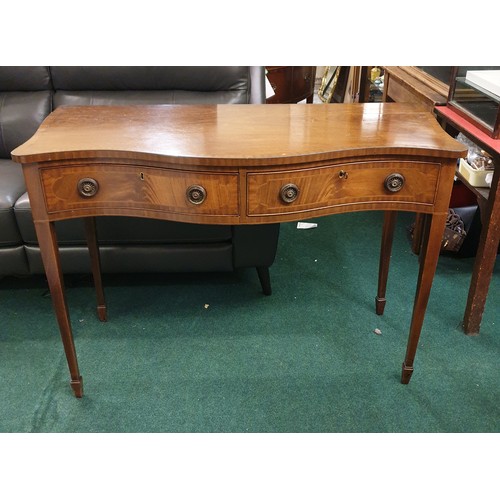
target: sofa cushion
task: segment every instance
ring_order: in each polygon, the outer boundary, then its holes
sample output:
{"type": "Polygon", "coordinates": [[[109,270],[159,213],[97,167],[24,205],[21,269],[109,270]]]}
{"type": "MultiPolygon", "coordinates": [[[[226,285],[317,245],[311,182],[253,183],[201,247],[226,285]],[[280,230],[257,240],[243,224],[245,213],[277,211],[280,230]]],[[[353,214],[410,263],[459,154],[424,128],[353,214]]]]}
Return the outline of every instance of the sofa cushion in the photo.
{"type": "Polygon", "coordinates": [[[152,67],[138,66],[87,66],[83,67],[73,66],[51,66],[51,72],[54,90],[177,90],[211,92],[230,90],[238,93],[247,91],[249,87],[249,67],[245,66],[156,66],[152,67]]]}
{"type": "Polygon", "coordinates": [[[68,67],[54,66],[51,70],[55,92],[54,107],[65,105],[157,104],[248,103],[250,99],[250,68],[234,66],[182,67],[167,66],[153,67],[68,67]]]}
{"type": "Polygon", "coordinates": [[[24,246],[17,246],[15,247],[0,247],[0,277],[14,275],[25,275],[30,273],[27,257],[24,246]]]}
{"type": "MultiPolygon", "coordinates": [[[[157,245],[130,245],[112,246],[100,245],[100,252],[101,268],[103,273],[159,273],[182,272],[220,272],[233,270],[231,259],[233,245],[229,242],[198,245],[172,245],[166,253],[165,246],[157,245]]],[[[62,247],[60,249],[60,256],[63,273],[90,273],[90,262],[89,253],[86,247],[62,247]]],[[[26,256],[31,274],[44,274],[39,246],[25,246],[26,256]]]]}
{"type": "Polygon", "coordinates": [[[39,126],[51,110],[51,91],[37,91],[33,92],[0,92],[0,158],[11,159],[11,151],[29,139],[35,133],[39,126]]]}
{"type": "Polygon", "coordinates": [[[0,92],[38,91],[43,90],[52,90],[52,85],[50,75],[49,67],[43,66],[0,66],[0,92]]]}
{"type": "Polygon", "coordinates": [[[49,68],[44,66],[0,66],[0,158],[10,159],[10,152],[31,137],[51,110],[51,82],[49,68]]]}
{"type": "Polygon", "coordinates": [[[232,238],[231,226],[202,224],[196,225],[185,223],[130,217],[98,217],[97,222],[97,231],[100,242],[107,245],[123,243],[134,244],[187,244],[208,243],[229,242],[232,238]]]}
{"type": "Polygon", "coordinates": [[[60,106],[105,105],[130,105],[183,104],[238,104],[239,100],[231,101],[238,98],[231,91],[223,91],[211,93],[179,91],[173,91],[56,91],[54,97],[54,109],[60,106]]]}
{"type": "Polygon", "coordinates": [[[6,159],[0,159],[0,247],[22,244],[22,240],[18,230],[14,210],[15,203],[26,190],[21,165],[6,159]]]}

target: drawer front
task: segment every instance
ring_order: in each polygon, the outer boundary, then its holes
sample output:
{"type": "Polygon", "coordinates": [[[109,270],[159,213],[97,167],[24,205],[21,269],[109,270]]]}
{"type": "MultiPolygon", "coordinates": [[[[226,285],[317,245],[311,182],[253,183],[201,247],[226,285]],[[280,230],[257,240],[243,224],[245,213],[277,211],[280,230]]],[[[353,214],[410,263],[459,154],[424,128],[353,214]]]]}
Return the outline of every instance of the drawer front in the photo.
{"type": "Polygon", "coordinates": [[[83,166],[46,168],[41,170],[41,177],[46,197],[45,201],[48,213],[53,213],[73,210],[106,208],[135,210],[157,210],[182,214],[229,215],[238,215],[239,207],[238,184],[238,173],[226,173],[186,172],[167,169],[124,165],[104,165],[102,166],[83,166]]]}
{"type": "Polygon", "coordinates": [[[249,173],[247,179],[247,216],[255,216],[303,212],[348,204],[382,202],[393,201],[400,203],[416,203],[430,206],[434,204],[440,169],[438,163],[381,161],[379,162],[364,162],[312,168],[300,170],[263,173],[249,173]]]}

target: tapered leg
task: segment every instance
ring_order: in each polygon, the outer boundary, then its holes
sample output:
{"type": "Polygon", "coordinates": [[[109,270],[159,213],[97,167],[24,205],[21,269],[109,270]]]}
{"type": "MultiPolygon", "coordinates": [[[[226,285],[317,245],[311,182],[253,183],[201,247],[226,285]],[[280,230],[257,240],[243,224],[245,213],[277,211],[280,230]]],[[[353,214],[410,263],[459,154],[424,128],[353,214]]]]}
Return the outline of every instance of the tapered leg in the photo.
{"type": "Polygon", "coordinates": [[[78,399],[83,396],[83,382],[79,371],[76,353],[66,300],[65,296],[63,280],[60,263],[58,246],[53,222],[36,222],[35,227],[48,283],[59,328],[70,373],[71,380],[70,384],[75,395],[78,399]]]}
{"type": "Polygon", "coordinates": [[[264,295],[268,295],[268,296],[272,294],[271,282],[270,279],[269,268],[264,266],[261,266],[256,268],[258,275],[262,288],[264,295]]]}
{"type": "Polygon", "coordinates": [[[420,253],[420,263],[418,281],[408,341],[406,354],[402,369],[401,383],[408,384],[413,372],[413,365],[426,309],[436,268],[439,256],[447,215],[445,214],[426,215],[423,227],[423,238],[420,253]]]}
{"type": "Polygon", "coordinates": [[[380,255],[379,270],[377,295],[375,299],[376,313],[378,315],[382,315],[384,311],[386,300],[385,296],[392,248],[397,212],[393,211],[384,211],[384,220],[380,255]]]}
{"type": "Polygon", "coordinates": [[[107,310],[102,282],[100,259],[99,249],[97,239],[95,217],[88,217],[84,219],[86,236],[91,262],[91,266],[94,284],[96,290],[97,300],[97,312],[100,321],[107,321],[107,310]]]}

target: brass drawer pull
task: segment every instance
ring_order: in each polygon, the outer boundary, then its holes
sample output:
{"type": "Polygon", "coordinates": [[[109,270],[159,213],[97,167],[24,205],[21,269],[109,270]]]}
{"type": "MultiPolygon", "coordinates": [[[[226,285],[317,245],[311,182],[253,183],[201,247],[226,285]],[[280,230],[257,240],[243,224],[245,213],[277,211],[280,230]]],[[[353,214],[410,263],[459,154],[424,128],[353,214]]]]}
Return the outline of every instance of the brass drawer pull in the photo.
{"type": "Polygon", "coordinates": [[[296,200],[300,192],[299,188],[294,184],[287,184],[283,186],[282,187],[280,191],[280,196],[283,202],[287,203],[291,203],[296,200]]]}
{"type": "Polygon", "coordinates": [[[403,188],[405,180],[404,176],[398,173],[394,173],[387,176],[384,182],[384,185],[387,190],[391,192],[397,192],[401,190],[403,188]]]}
{"type": "Polygon", "coordinates": [[[89,178],[83,178],[78,181],[77,187],[79,194],[84,197],[92,197],[96,195],[99,189],[99,184],[95,179],[89,178]]]}
{"type": "Polygon", "coordinates": [[[205,200],[207,194],[205,189],[200,185],[193,185],[188,187],[186,193],[187,198],[189,202],[193,204],[198,205],[202,204],[205,200]]]}

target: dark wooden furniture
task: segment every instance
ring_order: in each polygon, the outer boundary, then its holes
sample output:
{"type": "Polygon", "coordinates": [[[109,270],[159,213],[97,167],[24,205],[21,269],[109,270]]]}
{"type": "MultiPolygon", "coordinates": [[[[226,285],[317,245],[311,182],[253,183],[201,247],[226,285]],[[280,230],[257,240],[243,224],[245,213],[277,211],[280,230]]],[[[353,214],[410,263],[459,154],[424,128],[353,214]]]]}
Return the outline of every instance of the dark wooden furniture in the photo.
{"type": "Polygon", "coordinates": [[[461,132],[482,148],[493,156],[496,167],[494,173],[490,189],[484,188],[476,188],[468,184],[467,180],[460,176],[461,181],[468,186],[476,196],[481,210],[482,229],[478,249],[476,254],[463,322],[464,331],[468,334],[478,334],[486,302],[489,287],[500,241],[500,189],[499,185],[500,169],[500,139],[494,139],[461,115],[453,108],[441,105],[434,110],[444,128],[451,128],[456,132],[461,132]]]}
{"type": "Polygon", "coordinates": [[[315,83],[316,67],[312,66],[266,66],[267,77],[275,93],[275,95],[266,99],[267,104],[288,103],[297,103],[305,99],[308,104],[313,102],[315,83]]]}
{"type": "Polygon", "coordinates": [[[447,101],[449,90],[449,83],[445,83],[439,78],[421,68],[412,66],[388,66],[383,67],[384,73],[384,102],[405,102],[419,104],[427,110],[432,111],[436,105],[445,105],[447,101]]]}
{"type": "Polygon", "coordinates": [[[100,319],[106,320],[106,309],[100,276],[99,253],[93,218],[103,215],[128,215],[197,223],[232,224],[259,224],[298,220],[338,213],[365,210],[386,210],[383,234],[376,311],[382,315],[396,210],[414,211],[424,214],[425,230],[420,257],[418,282],[401,382],[409,382],[441,244],[457,158],[465,153],[464,147],[444,132],[431,114],[405,104],[339,104],[334,106],[259,105],[251,106],[212,105],[198,106],[113,106],[60,108],[50,115],[31,139],[13,151],[13,160],[22,163],[49,285],[71,375],[71,385],[76,396],[81,398],[83,389],[64,292],[54,221],[85,217],[100,319]]]}

